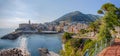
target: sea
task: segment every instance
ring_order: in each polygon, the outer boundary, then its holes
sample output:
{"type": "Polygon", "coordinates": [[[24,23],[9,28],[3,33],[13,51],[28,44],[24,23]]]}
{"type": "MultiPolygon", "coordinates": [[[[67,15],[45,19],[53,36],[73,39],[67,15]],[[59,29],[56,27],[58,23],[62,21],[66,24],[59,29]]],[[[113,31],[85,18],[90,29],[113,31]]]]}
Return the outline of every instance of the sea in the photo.
{"type": "MultiPolygon", "coordinates": [[[[37,49],[42,48],[47,48],[48,50],[59,54],[59,53],[62,48],[61,34],[27,34],[20,36],[18,39],[14,40],[10,40],[0,39],[0,50],[12,48],[22,47],[21,46],[24,48],[25,48],[30,52],[31,56],[40,56],[39,50],[37,49]]],[[[14,31],[14,29],[8,28],[3,28],[5,29],[1,28],[0,29],[0,37],[5,36],[3,35],[9,34],[9,33],[14,31]]]]}

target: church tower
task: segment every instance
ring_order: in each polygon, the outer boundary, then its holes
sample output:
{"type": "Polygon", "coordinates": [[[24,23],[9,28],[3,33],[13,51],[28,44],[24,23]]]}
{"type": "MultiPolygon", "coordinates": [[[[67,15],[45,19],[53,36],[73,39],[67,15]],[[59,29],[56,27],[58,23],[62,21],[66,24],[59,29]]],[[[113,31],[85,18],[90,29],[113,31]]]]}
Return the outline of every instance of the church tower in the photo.
{"type": "Polygon", "coordinates": [[[31,21],[29,19],[29,24],[31,24],[31,21]]]}

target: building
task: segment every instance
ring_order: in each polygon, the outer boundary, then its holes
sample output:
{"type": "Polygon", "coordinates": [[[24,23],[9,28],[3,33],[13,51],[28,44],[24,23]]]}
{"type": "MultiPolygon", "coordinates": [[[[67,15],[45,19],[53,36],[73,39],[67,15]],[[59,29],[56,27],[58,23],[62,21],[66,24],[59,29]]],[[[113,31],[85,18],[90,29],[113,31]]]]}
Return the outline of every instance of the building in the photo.
{"type": "Polygon", "coordinates": [[[31,25],[31,21],[29,19],[28,23],[23,23],[19,24],[19,28],[24,28],[32,26],[31,25]]]}
{"type": "Polygon", "coordinates": [[[23,23],[19,24],[19,28],[16,29],[16,31],[37,31],[38,24],[34,23],[31,23],[30,19],[28,22],[29,23],[23,23]]]}

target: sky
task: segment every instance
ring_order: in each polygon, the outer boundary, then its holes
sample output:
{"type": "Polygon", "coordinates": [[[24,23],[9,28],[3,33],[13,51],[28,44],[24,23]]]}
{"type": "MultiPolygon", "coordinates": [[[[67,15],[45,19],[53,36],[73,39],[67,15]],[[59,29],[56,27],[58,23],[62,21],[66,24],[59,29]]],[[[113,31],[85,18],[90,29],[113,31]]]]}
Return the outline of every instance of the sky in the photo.
{"type": "Polygon", "coordinates": [[[95,15],[97,14],[97,10],[100,9],[101,6],[105,3],[110,2],[114,4],[118,7],[120,7],[120,0],[0,0],[0,28],[16,28],[18,27],[20,23],[27,23],[30,19],[32,23],[40,23],[49,22],[54,20],[58,18],[67,13],[75,11],[79,11],[85,14],[95,14],[95,15]]]}

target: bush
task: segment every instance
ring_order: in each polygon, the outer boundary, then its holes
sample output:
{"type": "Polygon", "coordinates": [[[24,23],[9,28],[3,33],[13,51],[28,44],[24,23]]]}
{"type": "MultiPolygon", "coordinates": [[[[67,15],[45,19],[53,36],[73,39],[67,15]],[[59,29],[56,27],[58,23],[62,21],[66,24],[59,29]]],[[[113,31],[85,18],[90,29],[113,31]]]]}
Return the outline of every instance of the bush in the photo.
{"type": "Polygon", "coordinates": [[[63,44],[64,43],[68,40],[72,38],[71,36],[73,35],[67,32],[65,32],[62,37],[63,44]]]}
{"type": "Polygon", "coordinates": [[[82,29],[79,31],[79,34],[83,34],[88,33],[88,30],[82,29]]]}

